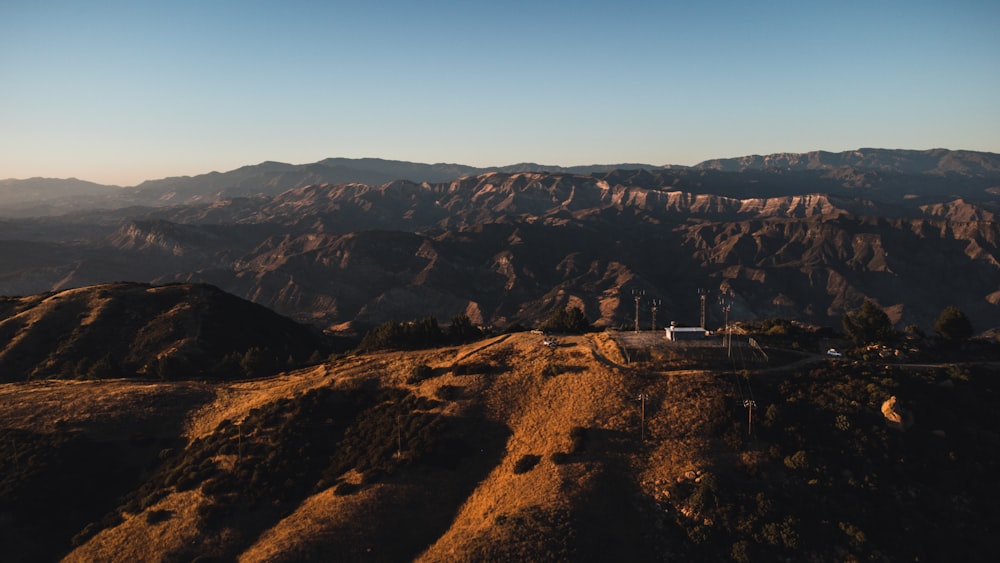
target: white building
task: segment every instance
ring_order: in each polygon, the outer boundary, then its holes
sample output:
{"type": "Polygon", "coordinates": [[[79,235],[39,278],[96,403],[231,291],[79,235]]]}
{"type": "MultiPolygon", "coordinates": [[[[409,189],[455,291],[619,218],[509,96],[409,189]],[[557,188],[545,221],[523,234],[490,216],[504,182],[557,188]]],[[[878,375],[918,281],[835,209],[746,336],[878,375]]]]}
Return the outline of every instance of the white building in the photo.
{"type": "Polygon", "coordinates": [[[666,339],[671,341],[703,339],[707,337],[707,331],[701,327],[677,327],[672,325],[669,327],[665,328],[665,335],[666,339]]]}

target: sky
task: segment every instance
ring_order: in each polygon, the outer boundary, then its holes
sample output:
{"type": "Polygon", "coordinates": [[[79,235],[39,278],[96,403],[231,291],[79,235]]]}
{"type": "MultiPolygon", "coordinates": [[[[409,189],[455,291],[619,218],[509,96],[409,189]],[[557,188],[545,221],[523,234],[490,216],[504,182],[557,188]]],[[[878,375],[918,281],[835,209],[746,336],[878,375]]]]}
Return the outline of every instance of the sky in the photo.
{"type": "Polygon", "coordinates": [[[365,157],[489,166],[528,162],[561,165],[605,163],[694,164],[706,159],[778,152],[841,151],[866,147],[1000,151],[1000,2],[993,0],[683,1],[429,0],[413,1],[101,0],[0,0],[0,178],[71,177],[114,185],[136,185],[142,180],[228,170],[267,160],[304,164],[330,157],[365,157]]]}

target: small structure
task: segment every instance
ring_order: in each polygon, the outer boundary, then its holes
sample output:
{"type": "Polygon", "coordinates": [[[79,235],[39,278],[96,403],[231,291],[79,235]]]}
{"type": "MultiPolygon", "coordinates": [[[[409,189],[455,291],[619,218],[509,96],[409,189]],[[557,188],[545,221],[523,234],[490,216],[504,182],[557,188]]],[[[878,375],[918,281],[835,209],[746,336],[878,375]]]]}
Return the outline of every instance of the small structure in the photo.
{"type": "Polygon", "coordinates": [[[707,332],[703,327],[677,327],[674,322],[671,322],[671,326],[665,328],[665,338],[670,341],[689,340],[697,340],[706,338],[707,332]]]}

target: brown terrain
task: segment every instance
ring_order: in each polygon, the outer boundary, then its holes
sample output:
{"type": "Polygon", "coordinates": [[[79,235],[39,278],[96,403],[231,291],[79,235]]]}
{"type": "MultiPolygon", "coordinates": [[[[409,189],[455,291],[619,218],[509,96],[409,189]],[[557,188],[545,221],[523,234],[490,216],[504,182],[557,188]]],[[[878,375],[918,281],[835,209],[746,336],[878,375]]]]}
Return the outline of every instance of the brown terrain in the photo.
{"type": "Polygon", "coordinates": [[[190,178],[171,178],[120,190],[72,181],[3,181],[0,188],[0,362],[0,546],[9,561],[330,561],[988,560],[1000,497],[996,330],[1000,316],[1000,156],[966,151],[861,151],[712,160],[695,167],[586,167],[574,170],[518,164],[503,170],[336,158],[303,167],[272,163],[190,178]],[[374,327],[428,318],[465,320],[486,329],[482,340],[408,350],[343,351],[374,327]],[[695,344],[666,343],[661,329],[631,334],[637,316],[643,331],[655,324],[698,324],[700,288],[708,290],[707,328],[724,324],[717,297],[728,295],[729,319],[741,321],[731,354],[714,338],[695,344]],[[901,332],[886,346],[850,348],[833,327],[870,299],[901,332]],[[554,337],[524,332],[568,307],[578,308],[598,332],[554,337]],[[981,339],[924,338],[948,304],[964,312],[981,339]],[[832,346],[848,356],[826,356],[832,346]]]}
{"type": "MultiPolygon", "coordinates": [[[[83,212],[59,217],[10,220],[0,227],[0,294],[23,295],[125,279],[144,282],[206,282],[298,320],[355,336],[382,322],[433,315],[445,319],[462,312],[483,325],[531,324],[567,305],[580,306],[597,326],[632,325],[631,290],[662,300],[661,318],[689,324],[698,318],[698,288],[734,294],[734,318],[785,317],[833,327],[867,298],[879,303],[899,329],[912,324],[930,332],[936,315],[948,304],[962,308],[980,331],[996,326],[1000,304],[1000,232],[997,225],[1000,156],[960,151],[886,151],[867,149],[847,153],[813,153],[711,161],[693,168],[626,169],[580,173],[491,171],[433,183],[396,180],[377,185],[354,183],[306,183],[324,176],[308,175],[276,190],[278,165],[262,165],[218,175],[165,181],[176,194],[232,184],[250,197],[225,197],[227,190],[156,201],[182,205],[83,212]]],[[[447,171],[398,165],[390,170],[438,178],[447,171]]],[[[708,313],[713,327],[723,321],[715,306],[708,313]]],[[[649,318],[648,300],[639,315],[649,318]]]]}
{"type": "Polygon", "coordinates": [[[0,499],[1,538],[8,560],[134,561],[237,560],[244,561],[363,560],[752,560],[790,557],[821,560],[861,558],[894,559],[960,553],[974,559],[988,552],[985,531],[997,523],[989,505],[999,491],[989,477],[997,467],[998,429],[988,413],[996,409],[995,372],[906,371],[797,356],[766,364],[741,343],[731,362],[746,375],[723,369],[730,362],[718,342],[693,347],[606,333],[559,337],[555,348],[543,345],[541,336],[519,332],[461,346],[352,356],[266,378],[225,382],[49,381],[0,384],[0,424],[6,474],[0,499]],[[878,409],[892,394],[916,414],[917,424],[905,432],[890,429],[878,409]],[[748,393],[757,401],[756,422],[749,428],[743,403],[748,393]]]}

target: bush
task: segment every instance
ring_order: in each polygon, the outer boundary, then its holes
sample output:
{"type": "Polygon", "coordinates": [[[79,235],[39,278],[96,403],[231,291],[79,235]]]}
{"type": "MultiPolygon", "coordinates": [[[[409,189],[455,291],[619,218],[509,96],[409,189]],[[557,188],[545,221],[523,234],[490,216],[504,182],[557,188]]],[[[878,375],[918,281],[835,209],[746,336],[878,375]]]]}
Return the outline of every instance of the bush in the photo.
{"type": "Polygon", "coordinates": [[[973,329],[971,323],[964,313],[956,307],[952,306],[947,306],[940,314],[935,323],[935,331],[943,338],[947,340],[963,340],[973,336],[973,329]]]}
{"type": "Polygon", "coordinates": [[[858,347],[870,343],[883,343],[888,341],[893,334],[893,328],[886,313],[873,302],[866,300],[860,309],[853,315],[848,314],[844,316],[842,324],[846,334],[858,347]]]}
{"type": "Polygon", "coordinates": [[[174,513],[170,510],[161,509],[147,512],[145,517],[147,524],[155,524],[163,522],[170,519],[174,513]]]}
{"type": "Polygon", "coordinates": [[[447,331],[449,339],[456,343],[462,343],[474,341],[482,337],[482,333],[471,321],[467,315],[463,313],[452,318],[451,323],[447,331]]]}
{"type": "Polygon", "coordinates": [[[576,307],[560,309],[551,315],[541,328],[546,332],[567,333],[583,333],[590,330],[590,326],[582,310],[576,307]]]}
{"type": "Polygon", "coordinates": [[[541,458],[540,456],[532,454],[524,454],[515,464],[513,471],[514,474],[522,474],[531,470],[540,462],[541,458]]]}
{"type": "Polygon", "coordinates": [[[586,427],[576,426],[570,430],[571,447],[569,453],[572,454],[580,453],[585,450],[588,439],[588,432],[586,427]]]}
{"type": "Polygon", "coordinates": [[[338,496],[345,496],[353,494],[360,490],[361,486],[356,484],[345,482],[341,482],[343,483],[338,484],[334,490],[334,494],[338,496]]]}
{"type": "Polygon", "coordinates": [[[411,384],[420,382],[430,378],[434,375],[434,369],[424,363],[413,367],[407,380],[407,383],[411,384]]]}

